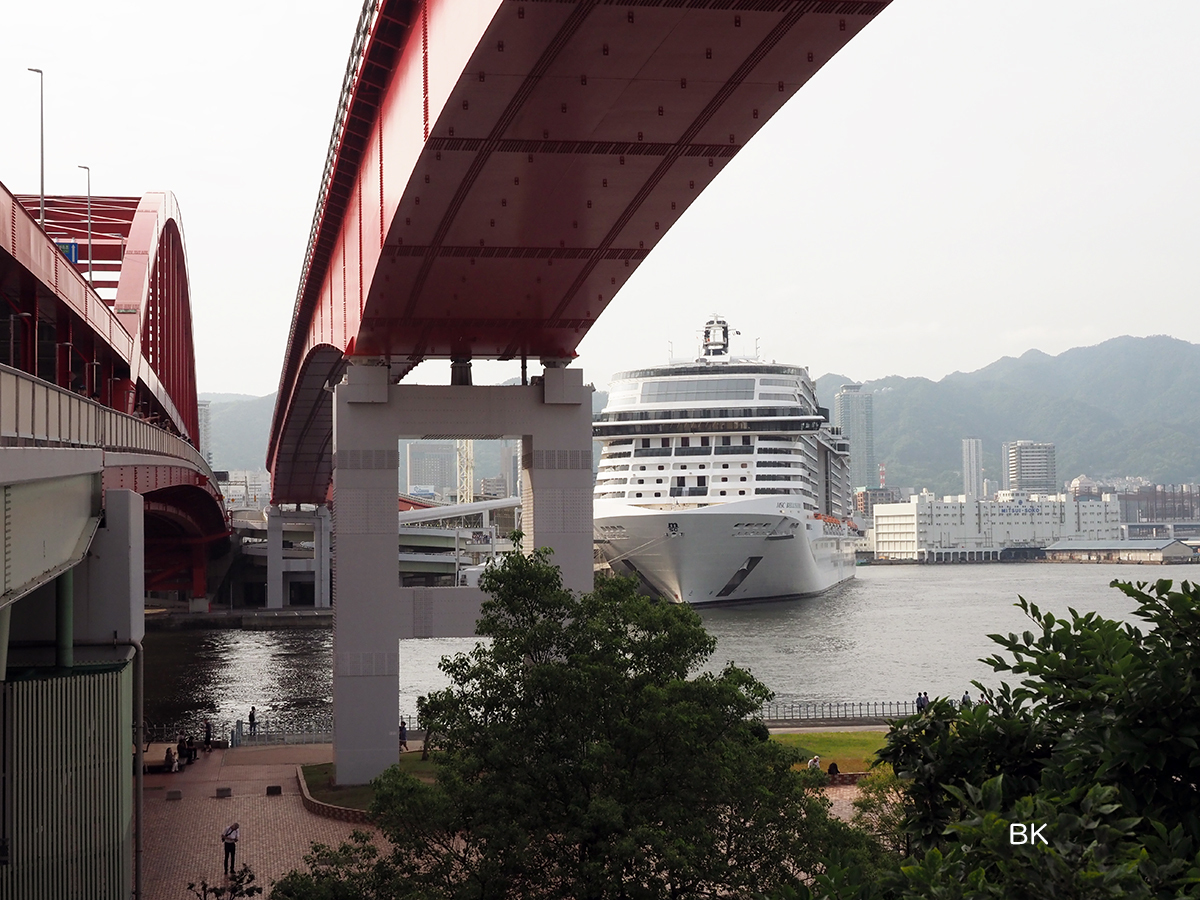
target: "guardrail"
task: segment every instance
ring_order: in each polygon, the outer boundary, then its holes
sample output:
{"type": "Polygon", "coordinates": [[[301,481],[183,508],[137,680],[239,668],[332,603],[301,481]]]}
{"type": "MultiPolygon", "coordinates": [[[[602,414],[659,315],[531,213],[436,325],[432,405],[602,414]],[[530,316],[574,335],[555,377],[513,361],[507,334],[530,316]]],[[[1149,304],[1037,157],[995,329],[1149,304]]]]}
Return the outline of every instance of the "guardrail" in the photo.
{"type": "Polygon", "coordinates": [[[14,447],[97,447],[112,451],[141,452],[172,457],[187,462],[191,468],[212,479],[212,473],[203,457],[190,443],[149,422],[118,411],[5,365],[0,365],[0,445],[14,447]]]}
{"type": "Polygon", "coordinates": [[[800,703],[796,702],[764,704],[760,712],[761,718],[766,721],[822,720],[874,718],[898,718],[914,715],[916,711],[915,701],[886,701],[878,702],[800,703]]]}

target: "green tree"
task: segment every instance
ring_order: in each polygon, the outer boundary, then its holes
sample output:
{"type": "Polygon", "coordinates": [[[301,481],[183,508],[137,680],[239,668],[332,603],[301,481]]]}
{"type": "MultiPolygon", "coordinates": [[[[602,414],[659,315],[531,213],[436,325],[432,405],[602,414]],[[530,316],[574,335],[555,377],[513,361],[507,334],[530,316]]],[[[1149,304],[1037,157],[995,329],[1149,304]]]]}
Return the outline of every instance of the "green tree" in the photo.
{"type": "Polygon", "coordinates": [[[869,843],[829,816],[820,774],[797,769],[798,753],[776,742],[764,741],[752,718],[771,693],[747,672],[729,663],[718,675],[699,671],[716,646],[691,608],[641,598],[632,579],[602,579],[591,594],[577,596],[563,588],[558,570],[544,551],[510,554],[480,580],[486,593],[475,650],[441,662],[452,686],[426,698],[421,722],[438,733],[436,784],[425,784],[394,767],[377,779],[372,814],[395,850],[389,855],[394,895],[435,898],[548,897],[602,898],[746,896],[800,883],[801,873],[819,873],[829,848],[845,846],[854,859],[869,865],[869,843]]]}
{"type": "Polygon", "coordinates": [[[356,829],[350,839],[335,848],[322,844],[313,844],[311,853],[303,858],[308,867],[308,872],[291,871],[272,886],[271,900],[387,900],[404,895],[404,887],[386,860],[381,859],[370,834],[356,829]]]}
{"type": "Polygon", "coordinates": [[[889,888],[888,896],[964,898],[1035,896],[1090,898],[1200,896],[1200,590],[1186,582],[1176,591],[1169,580],[1149,584],[1112,583],[1138,603],[1134,614],[1150,626],[1149,630],[1070,610],[1071,619],[1059,619],[1020,598],[1020,605],[1039,631],[989,636],[1012,656],[986,659],[996,671],[1022,676],[1018,687],[984,691],[990,705],[960,712],[946,702],[935,702],[922,714],[895,723],[882,756],[905,782],[905,826],[918,849],[889,888]],[[1011,824],[1042,824],[1045,843],[1013,843],[1011,824]]]}
{"type": "Polygon", "coordinates": [[[210,885],[203,879],[198,883],[189,883],[186,888],[198,900],[234,900],[238,898],[254,897],[263,893],[263,888],[255,883],[256,877],[249,864],[244,864],[227,876],[224,885],[210,885]]]}

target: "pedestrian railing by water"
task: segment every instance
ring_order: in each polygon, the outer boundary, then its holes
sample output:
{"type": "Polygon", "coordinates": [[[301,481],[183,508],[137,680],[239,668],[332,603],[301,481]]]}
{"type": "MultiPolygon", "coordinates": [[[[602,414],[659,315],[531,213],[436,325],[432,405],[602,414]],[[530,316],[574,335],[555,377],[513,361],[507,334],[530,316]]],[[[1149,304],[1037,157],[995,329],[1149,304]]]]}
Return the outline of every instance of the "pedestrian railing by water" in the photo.
{"type": "Polygon", "coordinates": [[[301,723],[292,723],[264,718],[257,718],[253,732],[246,720],[237,720],[232,728],[230,743],[230,747],[265,745],[333,743],[333,724],[330,720],[301,723]]]}
{"type": "Polygon", "coordinates": [[[875,702],[804,703],[798,702],[775,702],[764,704],[759,716],[765,721],[788,721],[858,719],[891,719],[914,715],[916,711],[915,701],[883,701],[875,702]]]}

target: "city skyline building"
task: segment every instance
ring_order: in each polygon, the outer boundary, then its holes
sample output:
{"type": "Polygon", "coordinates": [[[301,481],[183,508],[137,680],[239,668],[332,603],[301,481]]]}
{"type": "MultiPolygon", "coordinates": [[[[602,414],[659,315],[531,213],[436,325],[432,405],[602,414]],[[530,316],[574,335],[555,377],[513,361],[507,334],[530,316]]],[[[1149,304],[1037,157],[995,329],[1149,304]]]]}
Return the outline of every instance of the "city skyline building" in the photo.
{"type": "Polygon", "coordinates": [[[861,383],[843,384],[841,390],[835,395],[834,414],[834,425],[839,427],[850,448],[850,463],[849,470],[851,491],[877,487],[879,472],[874,447],[873,412],[873,396],[871,392],[863,392],[861,383]]]}
{"type": "Polygon", "coordinates": [[[211,418],[210,400],[197,400],[199,424],[197,439],[197,449],[210,467],[213,465],[211,418]]]}
{"type": "Polygon", "coordinates": [[[410,495],[422,495],[426,492],[420,488],[431,488],[433,493],[440,498],[457,489],[457,454],[454,442],[439,442],[417,441],[408,444],[406,449],[407,491],[410,495]]]}
{"type": "Polygon", "coordinates": [[[1055,444],[1049,442],[1036,442],[1021,440],[1002,443],[1002,490],[1024,491],[1035,494],[1057,494],[1062,489],[1057,480],[1055,444]]]}
{"type": "Polygon", "coordinates": [[[982,440],[978,438],[963,438],[962,443],[962,459],[963,493],[969,501],[983,499],[983,489],[982,440]]]}

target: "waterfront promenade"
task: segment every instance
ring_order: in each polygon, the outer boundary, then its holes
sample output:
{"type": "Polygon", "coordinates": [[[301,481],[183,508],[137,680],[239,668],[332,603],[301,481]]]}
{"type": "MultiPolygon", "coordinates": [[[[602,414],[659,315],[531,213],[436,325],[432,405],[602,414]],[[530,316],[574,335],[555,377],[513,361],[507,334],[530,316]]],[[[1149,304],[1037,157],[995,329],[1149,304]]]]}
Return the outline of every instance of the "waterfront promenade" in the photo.
{"type": "MultiPolygon", "coordinates": [[[[222,884],[222,831],[235,820],[242,827],[236,862],[249,864],[268,898],[271,883],[293,869],[304,867],[303,858],[314,841],[335,846],[348,838],[354,829],[372,829],[315,815],[303,806],[295,766],[331,762],[332,744],[308,744],[215,749],[175,774],[150,774],[145,777],[145,900],[183,900],[191,897],[185,886],[206,878],[210,884],[222,884]],[[230,787],[231,797],[217,799],[217,788],[230,787]],[[282,787],[280,796],[266,796],[270,784],[282,787]],[[167,800],[167,793],[180,790],[181,800],[167,800]]],[[[849,820],[858,788],[851,786],[833,786],[826,789],[835,815],[849,820]]],[[[808,728],[782,728],[778,731],[816,730],[808,728]]],[[[420,742],[410,739],[410,748],[420,749],[420,742]]],[[[857,730],[879,726],[858,726],[857,730]]]]}
{"type": "Polygon", "coordinates": [[[332,761],[332,744],[286,745],[213,750],[209,755],[201,752],[196,762],[173,774],[150,774],[145,777],[145,900],[180,900],[191,897],[185,886],[206,878],[210,884],[222,884],[223,830],[235,821],[241,824],[237,863],[249,863],[268,897],[271,881],[300,866],[313,841],[337,846],[358,826],[311,814],[303,806],[295,766],[332,761]],[[217,799],[218,787],[230,787],[231,797],[217,799]],[[269,785],[281,786],[281,796],[266,796],[269,785]],[[182,799],[167,800],[168,791],[180,790],[182,799]]]}

